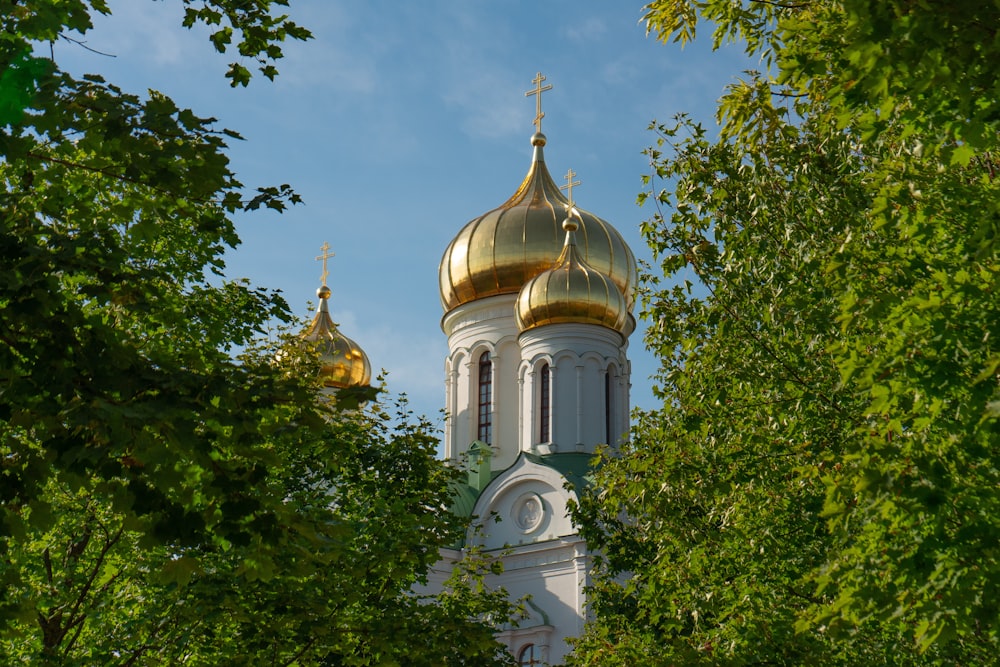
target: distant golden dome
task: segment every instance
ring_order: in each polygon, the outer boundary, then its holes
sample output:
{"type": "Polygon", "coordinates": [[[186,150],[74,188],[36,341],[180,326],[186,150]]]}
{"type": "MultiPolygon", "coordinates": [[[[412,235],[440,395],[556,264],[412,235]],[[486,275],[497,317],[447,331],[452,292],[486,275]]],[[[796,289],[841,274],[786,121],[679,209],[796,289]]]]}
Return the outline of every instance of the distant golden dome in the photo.
{"type": "MultiPolygon", "coordinates": [[[[554,265],[561,252],[563,236],[560,227],[569,203],[547,171],[543,157],[544,135],[537,133],[532,137],[534,155],[530,169],[517,191],[502,205],[468,222],[446,249],[439,267],[440,299],[446,312],[471,301],[500,294],[517,293],[528,280],[554,265]]],[[[587,211],[579,211],[581,224],[579,235],[580,254],[590,267],[607,276],[616,284],[631,308],[637,279],[636,262],[633,254],[618,231],[607,222],[587,211]]]]}
{"type": "Polygon", "coordinates": [[[317,292],[319,303],[316,314],[308,330],[300,336],[302,340],[314,345],[320,356],[321,366],[321,379],[325,387],[340,388],[369,385],[371,378],[371,369],[368,357],[357,343],[340,333],[329,315],[328,302],[331,292],[325,284],[317,292]]]}
{"type": "Polygon", "coordinates": [[[516,309],[518,327],[523,332],[546,324],[565,323],[597,324],[624,333],[628,322],[629,306],[621,290],[610,277],[592,268],[581,258],[577,248],[575,237],[579,222],[574,219],[575,208],[563,224],[566,234],[564,246],[554,268],[542,272],[529,280],[519,292],[516,309]]]}

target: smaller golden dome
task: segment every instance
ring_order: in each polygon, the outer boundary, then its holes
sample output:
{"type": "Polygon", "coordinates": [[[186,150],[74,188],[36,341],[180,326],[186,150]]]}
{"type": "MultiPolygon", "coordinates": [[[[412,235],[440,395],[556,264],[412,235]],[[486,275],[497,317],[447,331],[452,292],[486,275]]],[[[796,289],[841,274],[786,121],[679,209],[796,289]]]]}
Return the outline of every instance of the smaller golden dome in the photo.
{"type": "Polygon", "coordinates": [[[565,243],[554,267],[540,273],[525,283],[519,293],[516,306],[517,322],[521,332],[548,324],[563,323],[576,323],[597,324],[623,333],[627,325],[629,313],[627,301],[618,285],[607,275],[591,267],[581,258],[576,245],[576,232],[579,227],[579,214],[575,208],[570,207],[562,228],[566,231],[565,243]]]}
{"type": "Polygon", "coordinates": [[[330,288],[324,285],[317,290],[319,301],[316,314],[308,330],[300,336],[303,341],[313,344],[320,357],[321,367],[320,376],[325,387],[341,388],[370,385],[371,367],[368,357],[358,344],[338,331],[329,314],[328,300],[331,294],[330,288]]]}

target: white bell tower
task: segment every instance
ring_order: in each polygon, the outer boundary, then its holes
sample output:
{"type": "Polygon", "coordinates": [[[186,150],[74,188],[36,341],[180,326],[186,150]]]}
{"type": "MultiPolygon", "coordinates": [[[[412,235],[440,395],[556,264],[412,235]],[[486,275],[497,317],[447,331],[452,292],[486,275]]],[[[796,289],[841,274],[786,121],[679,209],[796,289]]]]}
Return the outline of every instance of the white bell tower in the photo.
{"type": "MultiPolygon", "coordinates": [[[[567,503],[586,482],[592,456],[599,445],[617,447],[628,433],[630,363],[625,352],[635,323],[631,314],[637,277],[635,258],[617,230],[603,219],[576,207],[571,197],[575,173],[567,171],[566,197],[549,175],[542,152],[547,140],[541,132],[541,93],[552,88],[539,72],[527,94],[536,96],[535,133],[532,137],[533,157],[527,176],[504,204],[468,222],[446,249],[439,268],[439,284],[449,351],[445,364],[446,410],[445,455],[469,471],[468,483],[457,490],[454,511],[471,517],[481,530],[470,532],[466,540],[503,559],[504,571],[492,581],[517,599],[530,595],[530,616],[517,628],[503,628],[498,635],[523,664],[559,663],[568,651],[567,639],[583,631],[585,590],[589,582],[591,556],[567,514],[567,503]]],[[[433,581],[443,581],[461,550],[443,554],[433,581]]]]}

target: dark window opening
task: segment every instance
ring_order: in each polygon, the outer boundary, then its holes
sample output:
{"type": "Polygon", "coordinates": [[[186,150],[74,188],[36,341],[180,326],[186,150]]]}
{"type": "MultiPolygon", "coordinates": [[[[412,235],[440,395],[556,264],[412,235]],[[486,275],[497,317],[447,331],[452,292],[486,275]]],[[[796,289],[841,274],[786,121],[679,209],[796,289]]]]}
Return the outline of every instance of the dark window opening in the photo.
{"type": "Polygon", "coordinates": [[[535,648],[534,644],[527,644],[522,648],[518,654],[518,663],[519,667],[528,667],[539,664],[536,658],[535,648]]]}
{"type": "Polygon", "coordinates": [[[539,442],[544,443],[550,441],[550,368],[547,363],[541,367],[540,373],[539,390],[540,394],[539,401],[539,442]]]}
{"type": "Polygon", "coordinates": [[[478,426],[477,439],[487,444],[491,444],[492,436],[491,408],[492,396],[492,364],[489,352],[484,352],[481,356],[479,362],[478,387],[479,391],[478,400],[478,426]]]}

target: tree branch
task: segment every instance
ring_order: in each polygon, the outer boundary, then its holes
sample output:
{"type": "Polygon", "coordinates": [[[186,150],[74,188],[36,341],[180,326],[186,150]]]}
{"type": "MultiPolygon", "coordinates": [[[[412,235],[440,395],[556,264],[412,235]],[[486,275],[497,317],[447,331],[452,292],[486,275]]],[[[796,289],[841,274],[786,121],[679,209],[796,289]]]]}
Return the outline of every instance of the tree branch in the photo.
{"type": "MultiPolygon", "coordinates": [[[[67,629],[83,622],[87,614],[81,614],[80,610],[90,592],[97,577],[101,570],[107,555],[111,549],[119,540],[124,532],[124,525],[112,536],[106,537],[101,549],[97,555],[89,576],[73,604],[70,613],[71,622],[67,629]]],[[[67,645],[64,651],[64,656],[67,656],[79,634],[78,632],[67,645]]]]}
{"type": "Polygon", "coordinates": [[[100,55],[112,58],[117,58],[115,54],[106,53],[87,46],[85,41],[79,40],[71,37],[61,32],[58,36],[62,39],[79,46],[90,52],[100,55]]]}
{"type": "Polygon", "coordinates": [[[776,7],[783,9],[806,9],[811,3],[806,2],[802,3],[786,3],[773,0],[751,0],[751,4],[763,4],[776,7]]]}

